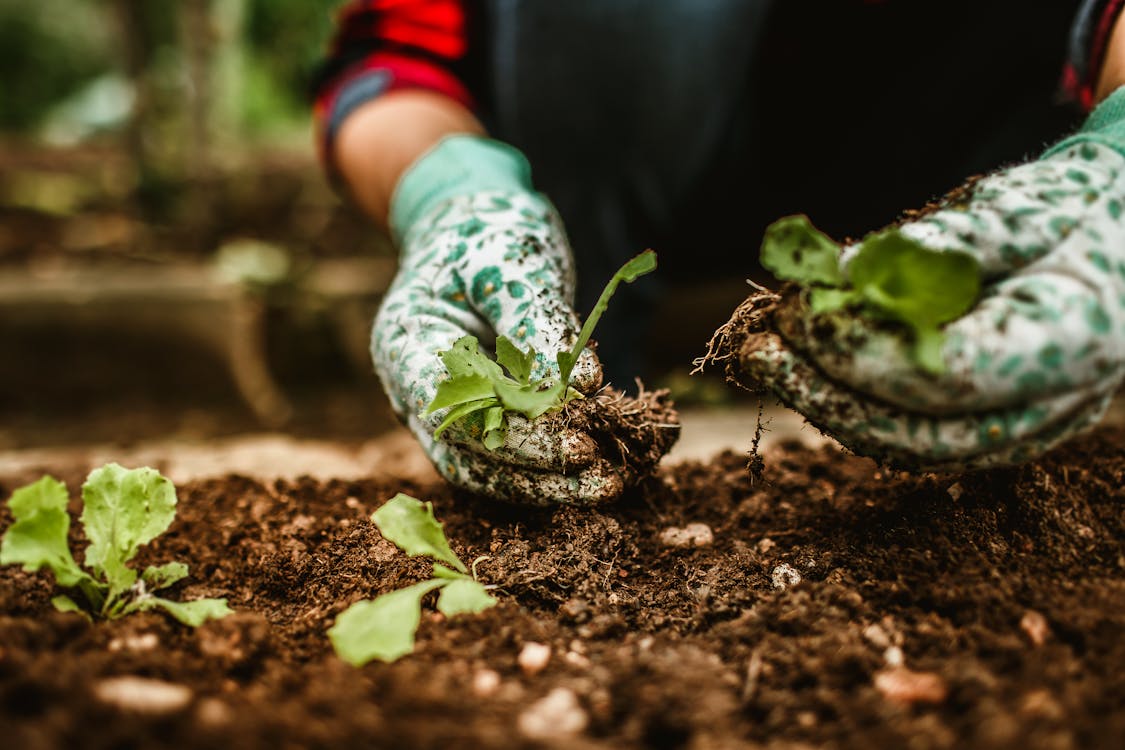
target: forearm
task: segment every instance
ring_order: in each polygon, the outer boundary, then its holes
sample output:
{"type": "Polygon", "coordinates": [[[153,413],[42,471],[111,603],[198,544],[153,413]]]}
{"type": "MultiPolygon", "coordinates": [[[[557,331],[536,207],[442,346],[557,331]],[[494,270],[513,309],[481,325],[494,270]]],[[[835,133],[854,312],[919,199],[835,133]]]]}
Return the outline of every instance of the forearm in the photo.
{"type": "Polygon", "coordinates": [[[1095,101],[1100,102],[1119,87],[1125,85],[1125,12],[1117,20],[1110,37],[1096,89],[1095,101]]]}
{"type": "Polygon", "coordinates": [[[331,157],[352,198],[365,212],[382,225],[386,224],[393,192],[400,178],[409,166],[446,136],[461,134],[484,135],[484,128],[470,110],[460,103],[442,94],[421,89],[409,89],[390,92],[362,105],[346,117],[333,141],[331,157]]]}

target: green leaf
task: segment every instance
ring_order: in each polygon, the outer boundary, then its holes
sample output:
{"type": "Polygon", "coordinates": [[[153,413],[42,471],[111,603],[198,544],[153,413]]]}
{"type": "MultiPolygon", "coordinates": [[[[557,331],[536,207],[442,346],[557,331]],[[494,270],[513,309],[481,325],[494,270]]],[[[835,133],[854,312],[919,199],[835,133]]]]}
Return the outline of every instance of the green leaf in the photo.
{"type": "Polygon", "coordinates": [[[482,442],[488,450],[496,450],[504,445],[507,437],[507,427],[503,407],[498,405],[486,410],[484,414],[484,428],[482,442]]]}
{"type": "Polygon", "coordinates": [[[361,666],[374,659],[390,663],[413,651],[415,635],[420,619],[421,600],[427,593],[445,584],[443,580],[429,580],[380,596],[373,600],[366,600],[355,603],[337,617],[334,625],[327,633],[338,657],[354,666],[361,666]]]}
{"type": "Polygon", "coordinates": [[[189,570],[186,564],[178,562],[172,562],[159,566],[149,566],[142,574],[142,579],[149,591],[154,591],[169,587],[187,576],[189,570]]]}
{"type": "Polygon", "coordinates": [[[814,287],[809,292],[810,311],[814,314],[821,314],[835,312],[849,306],[863,301],[862,297],[857,291],[819,287],[814,287]]]}
{"type": "Polygon", "coordinates": [[[904,323],[912,329],[915,339],[914,358],[919,366],[932,373],[942,373],[944,366],[941,357],[942,340],[939,326],[962,316],[975,305],[980,293],[980,266],[975,258],[961,252],[932,250],[893,229],[872,235],[865,239],[848,269],[849,278],[856,292],[870,305],[888,318],[904,323]]]}
{"type": "Polygon", "coordinates": [[[434,435],[435,439],[440,437],[445,430],[457,421],[464,419],[477,412],[487,410],[495,406],[499,405],[500,401],[493,396],[479,401],[474,401],[454,407],[448,412],[440,424],[436,429],[434,435]]]}
{"type": "Polygon", "coordinates": [[[59,595],[51,598],[51,603],[57,611],[65,613],[77,613],[90,620],[90,615],[85,611],[72,599],[65,595],[59,595]]]}
{"type": "Polygon", "coordinates": [[[53,572],[59,585],[66,587],[76,586],[82,581],[94,582],[76,563],[68,547],[68,534],[70,518],[67,512],[68,495],[64,484],[49,476],[45,476],[36,482],[17,489],[9,500],[9,505],[15,521],[5,533],[0,549],[0,564],[22,564],[25,571],[34,572],[46,566],[53,572]]]}
{"type": "Polygon", "coordinates": [[[783,217],[770,225],[765,232],[760,254],[762,265],[781,279],[793,281],[806,285],[840,286],[843,281],[839,268],[839,246],[826,235],[816,229],[805,215],[783,217]]]}
{"type": "Polygon", "coordinates": [[[524,353],[512,342],[507,337],[501,336],[497,339],[496,345],[497,363],[504,367],[515,381],[525,385],[529,383],[531,374],[535,361],[536,353],[533,347],[529,347],[528,351],[524,353]]]}
{"type": "Polygon", "coordinates": [[[226,599],[199,599],[186,602],[177,602],[157,597],[148,597],[137,602],[132,606],[128,607],[125,611],[147,610],[157,608],[164,610],[179,622],[190,627],[198,627],[208,620],[220,619],[234,613],[228,605],[226,599]]]}
{"type": "Polygon", "coordinates": [[[561,405],[557,382],[551,382],[548,388],[543,388],[544,383],[535,383],[528,385],[514,385],[506,383],[495,383],[494,388],[497,396],[504,409],[522,414],[529,419],[534,419],[551,410],[561,405]]]}
{"type": "Polygon", "coordinates": [[[500,366],[479,349],[479,342],[475,337],[468,335],[457,340],[449,350],[443,351],[439,355],[451,376],[455,378],[466,376],[479,376],[491,379],[504,376],[500,366]]]}
{"type": "Polygon", "coordinates": [[[657,265],[656,254],[651,250],[646,250],[629,261],[617,271],[604,288],[592,311],[588,316],[568,357],[556,357],[560,367],[560,397],[565,394],[565,388],[569,385],[571,373],[578,358],[587,345],[597,324],[607,308],[609,302],[621,282],[631,283],[641,276],[655,270],[657,265]]]}
{"type": "Polygon", "coordinates": [[[128,470],[113,462],[91,472],[82,489],[84,504],[81,520],[90,543],[85,554],[86,565],[105,577],[110,586],[110,599],[129,588],[136,580],[136,572],[126,566],[140,547],[164,532],[175,517],[176,496],[173,484],[151,468],[128,470]]]}
{"type": "Polygon", "coordinates": [[[493,387],[493,381],[483,375],[462,375],[453,377],[440,383],[437,389],[435,396],[424,413],[427,416],[443,408],[453,407],[489,399],[494,396],[493,387]]]}
{"type": "Polygon", "coordinates": [[[412,556],[424,555],[449,564],[465,574],[469,571],[451,550],[443,532],[441,524],[436,521],[431,503],[418,500],[403,493],[399,493],[374,512],[372,519],[384,537],[412,556]]]}
{"type": "Polygon", "coordinates": [[[437,578],[458,580],[466,577],[466,574],[453,570],[439,563],[434,563],[433,568],[433,575],[437,578]]]}
{"type": "Polygon", "coordinates": [[[443,614],[449,617],[461,614],[473,614],[478,613],[496,605],[497,601],[482,584],[469,578],[450,581],[441,591],[437,603],[437,609],[443,614]]]}

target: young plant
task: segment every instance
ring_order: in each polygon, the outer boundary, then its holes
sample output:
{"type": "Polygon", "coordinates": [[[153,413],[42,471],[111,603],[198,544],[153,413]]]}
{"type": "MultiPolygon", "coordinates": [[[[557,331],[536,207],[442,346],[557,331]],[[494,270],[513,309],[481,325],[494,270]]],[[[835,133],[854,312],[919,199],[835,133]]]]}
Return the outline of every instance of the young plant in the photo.
{"type": "Polygon", "coordinates": [[[370,600],[359,601],[340,614],[328,634],[337,656],[354,666],[361,666],[374,659],[391,662],[413,652],[415,635],[420,620],[422,599],[429,591],[440,590],[436,608],[447,617],[478,613],[495,605],[496,600],[452,551],[442,529],[433,514],[432,504],[400,493],[376,510],[371,517],[383,536],[411,556],[424,555],[434,559],[432,578],[370,600]]]}
{"type": "Polygon", "coordinates": [[[788,216],[773,223],[766,231],[761,250],[761,264],[781,279],[793,281],[809,289],[809,305],[814,314],[833,312],[848,307],[858,308],[862,313],[904,324],[911,332],[913,340],[912,358],[919,367],[933,374],[941,374],[944,370],[941,353],[944,342],[941,326],[960,317],[973,307],[980,293],[980,267],[975,258],[963,253],[931,250],[895,229],[872,233],[861,242],[857,253],[848,266],[848,278],[846,283],[839,267],[839,246],[828,237],[814,228],[806,216],[788,216]]]}
{"type": "Polygon", "coordinates": [[[0,564],[22,564],[25,571],[34,572],[46,567],[54,573],[58,585],[81,595],[77,599],[62,593],[51,600],[56,609],[113,619],[135,612],[159,608],[186,625],[195,627],[207,620],[221,618],[231,613],[224,599],[201,599],[181,603],[153,595],[188,576],[188,566],[178,561],[146,568],[141,574],[128,565],[140,547],[163,533],[174,519],[177,500],[173,484],[151,468],[127,470],[113,462],[91,472],[82,488],[83,510],[80,518],[88,541],[84,559],[85,569],[77,564],[68,546],[69,516],[67,512],[68,494],[65,484],[49,476],[16,490],[8,502],[15,521],[7,530],[0,545],[0,564]]]}
{"type": "Polygon", "coordinates": [[[457,421],[478,422],[482,441],[490,451],[504,444],[507,427],[507,413],[515,412],[531,419],[561,408],[569,401],[583,396],[569,385],[573,369],[620,282],[628,283],[656,269],[656,254],[649,249],[629,261],[611,278],[584,324],[572,349],[555,354],[560,375],[531,380],[531,374],[538,355],[532,346],[524,353],[507,337],[501,336],[497,339],[495,361],[479,349],[479,341],[471,335],[458,339],[450,350],[439,354],[451,377],[439,384],[436,394],[424,414],[428,416],[441,409],[450,409],[434,433],[436,438],[457,421]]]}

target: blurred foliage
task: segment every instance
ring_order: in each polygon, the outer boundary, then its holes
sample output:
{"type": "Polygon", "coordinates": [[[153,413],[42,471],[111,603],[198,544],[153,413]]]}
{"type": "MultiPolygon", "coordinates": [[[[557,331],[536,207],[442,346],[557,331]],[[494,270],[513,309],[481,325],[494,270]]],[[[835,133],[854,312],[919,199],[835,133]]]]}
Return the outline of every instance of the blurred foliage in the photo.
{"type": "Polygon", "coordinates": [[[113,37],[116,31],[106,4],[87,0],[0,0],[0,130],[27,131],[36,126],[53,105],[81,89],[83,85],[103,74],[113,65],[113,37]]]}
{"type": "MultiPolygon", "coordinates": [[[[174,91],[188,84],[178,2],[143,1],[141,38],[122,40],[116,2],[112,0],[0,0],[0,131],[35,134],[58,107],[110,73],[124,74],[123,50],[130,45],[144,50],[150,64],[145,76],[165,100],[155,103],[159,111],[176,104],[180,97],[174,91]]],[[[243,87],[232,112],[237,119],[232,125],[250,136],[303,127],[308,119],[307,88],[313,70],[326,49],[335,9],[341,0],[239,0],[245,4],[241,38],[238,43],[243,87]]]]}

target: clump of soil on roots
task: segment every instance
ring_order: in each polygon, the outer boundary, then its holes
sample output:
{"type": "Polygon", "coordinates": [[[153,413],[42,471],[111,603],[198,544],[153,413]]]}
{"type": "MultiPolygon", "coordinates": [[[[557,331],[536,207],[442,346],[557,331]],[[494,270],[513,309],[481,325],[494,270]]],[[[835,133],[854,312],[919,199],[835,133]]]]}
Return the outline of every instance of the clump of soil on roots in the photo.
{"type": "MultiPolygon", "coordinates": [[[[184,485],[178,519],[138,563],[179,559],[192,563],[191,577],[173,597],[227,596],[238,614],[192,631],[154,613],[97,624],[51,610],[49,576],[0,568],[0,735],[11,748],[524,747],[545,743],[580,748],[905,747],[1118,748],[1125,726],[1125,431],[1102,429],[1023,468],[942,479],[894,474],[834,450],[785,446],[768,450],[761,480],[749,477],[742,454],[668,467],[611,508],[526,509],[459,495],[446,486],[385,481],[260,483],[236,477],[184,485]],[[334,658],[324,632],[349,603],[410,584],[428,574],[428,563],[406,557],[381,538],[368,516],[399,490],[430,500],[462,559],[488,556],[477,565],[482,579],[499,585],[500,605],[480,615],[445,621],[427,600],[414,656],[353,670],[334,658]],[[105,702],[105,679],[139,676],[188,688],[188,699],[158,710],[105,702]],[[529,641],[551,647],[543,669],[520,669],[519,654],[529,641]],[[686,544],[668,530],[707,525],[686,544]]],[[[28,476],[0,481],[5,496],[28,476]]],[[[0,529],[11,523],[6,508],[0,511],[0,529]]]]}

